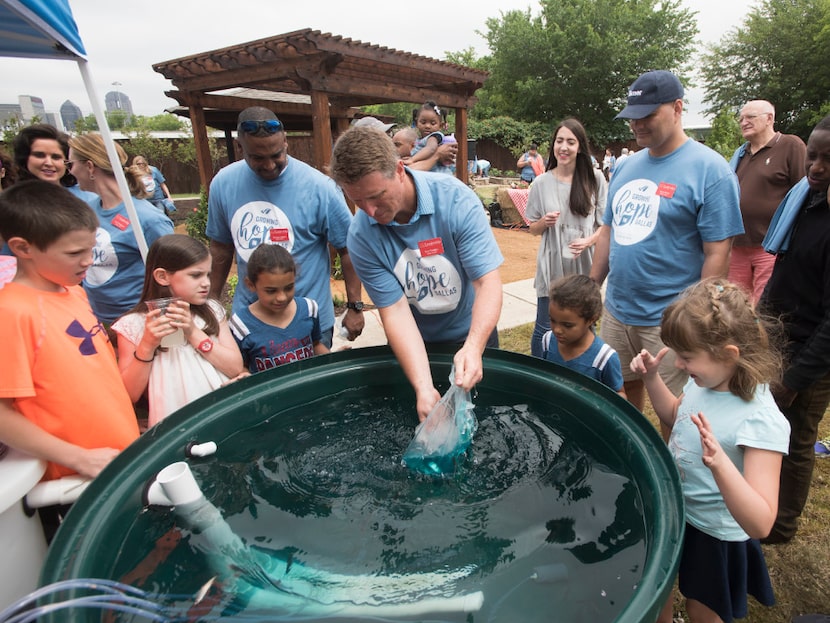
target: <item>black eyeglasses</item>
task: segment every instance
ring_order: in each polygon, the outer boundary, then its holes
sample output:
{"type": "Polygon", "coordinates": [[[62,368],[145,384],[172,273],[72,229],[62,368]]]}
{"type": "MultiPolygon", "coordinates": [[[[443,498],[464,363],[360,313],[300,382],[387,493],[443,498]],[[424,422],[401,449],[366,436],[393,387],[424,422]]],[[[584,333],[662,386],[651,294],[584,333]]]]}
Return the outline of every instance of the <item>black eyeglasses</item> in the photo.
{"type": "Polygon", "coordinates": [[[270,120],[254,121],[250,120],[241,122],[238,127],[239,131],[249,134],[256,134],[262,131],[270,135],[272,135],[282,130],[284,125],[277,119],[270,120]]]}

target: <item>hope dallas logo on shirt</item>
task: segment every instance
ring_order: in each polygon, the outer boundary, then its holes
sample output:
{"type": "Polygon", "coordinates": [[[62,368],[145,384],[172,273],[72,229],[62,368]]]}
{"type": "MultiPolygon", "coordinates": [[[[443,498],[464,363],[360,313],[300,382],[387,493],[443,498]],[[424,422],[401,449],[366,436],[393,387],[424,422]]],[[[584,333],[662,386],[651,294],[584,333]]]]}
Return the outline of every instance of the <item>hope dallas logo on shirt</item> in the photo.
{"type": "Polygon", "coordinates": [[[230,226],[235,247],[242,260],[247,262],[255,249],[263,243],[282,244],[290,253],[293,249],[294,237],[294,230],[288,217],[281,209],[266,201],[253,201],[241,206],[233,215],[230,226]]]}
{"type": "Polygon", "coordinates": [[[433,255],[422,257],[420,251],[415,249],[404,249],[394,268],[394,274],[403,287],[409,304],[425,315],[446,313],[455,310],[461,298],[461,281],[460,276],[454,265],[443,255],[433,255]]]}
{"type": "Polygon", "coordinates": [[[613,231],[615,242],[624,246],[636,244],[646,238],[656,227],[660,208],[661,188],[651,180],[639,179],[625,183],[614,195],[611,205],[613,217],[613,231]]]}
{"type": "Polygon", "coordinates": [[[96,242],[93,251],[93,265],[88,270],[84,282],[88,287],[98,287],[106,283],[117,273],[119,265],[118,257],[110,234],[106,229],[99,227],[96,231],[96,242]]]}

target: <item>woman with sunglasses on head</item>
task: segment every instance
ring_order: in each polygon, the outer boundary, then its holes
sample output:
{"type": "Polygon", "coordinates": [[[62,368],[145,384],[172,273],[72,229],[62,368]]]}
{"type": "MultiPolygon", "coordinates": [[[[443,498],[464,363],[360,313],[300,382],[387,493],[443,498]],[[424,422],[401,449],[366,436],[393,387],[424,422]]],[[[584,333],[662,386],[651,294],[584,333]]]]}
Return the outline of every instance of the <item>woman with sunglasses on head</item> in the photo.
{"type": "MultiPolygon", "coordinates": [[[[125,206],[102,136],[98,133],[87,133],[69,139],[69,168],[83,190],[95,191],[99,198],[92,205],[99,219],[93,265],[88,271],[83,283],[94,312],[107,327],[117,318],[135,306],[139,299],[144,279],[144,265],[133,230],[133,224],[125,206]]],[[[146,190],[139,174],[127,167],[124,171],[133,199],[133,203],[148,246],[160,237],[174,232],[172,221],[146,200],[146,190]]],[[[126,153],[116,144],[116,148],[122,167],[127,161],[126,153]]]]}

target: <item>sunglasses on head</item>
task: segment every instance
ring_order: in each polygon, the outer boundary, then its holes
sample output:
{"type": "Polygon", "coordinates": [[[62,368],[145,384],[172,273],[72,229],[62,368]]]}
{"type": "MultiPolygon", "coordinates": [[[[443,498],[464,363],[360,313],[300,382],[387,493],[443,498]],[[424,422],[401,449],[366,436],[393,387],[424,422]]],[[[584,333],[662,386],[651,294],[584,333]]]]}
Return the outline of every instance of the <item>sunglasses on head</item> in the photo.
{"type": "Polygon", "coordinates": [[[252,121],[244,121],[239,124],[239,131],[249,134],[256,134],[262,131],[270,135],[277,133],[283,129],[282,123],[277,119],[272,120],[252,121]]]}

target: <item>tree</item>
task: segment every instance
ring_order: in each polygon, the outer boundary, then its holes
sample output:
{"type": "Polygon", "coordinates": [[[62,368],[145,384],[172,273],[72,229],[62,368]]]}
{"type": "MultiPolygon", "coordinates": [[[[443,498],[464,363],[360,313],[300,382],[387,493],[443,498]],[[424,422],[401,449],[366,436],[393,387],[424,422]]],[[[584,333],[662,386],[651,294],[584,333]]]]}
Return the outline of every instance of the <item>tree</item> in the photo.
{"type": "Polygon", "coordinates": [[[148,130],[155,131],[189,131],[191,127],[188,119],[187,121],[173,114],[167,113],[164,113],[150,117],[137,116],[135,119],[137,123],[145,126],[148,130]]]}
{"type": "Polygon", "coordinates": [[[169,140],[154,138],[146,127],[141,127],[135,130],[124,129],[123,131],[130,141],[122,144],[130,159],[138,154],[144,156],[148,162],[162,168],[162,164],[166,159],[170,158],[173,152],[173,142],[169,140]]]}
{"type": "Polygon", "coordinates": [[[530,143],[534,142],[538,144],[540,153],[546,155],[549,147],[550,132],[546,124],[523,122],[504,116],[497,116],[486,119],[471,119],[469,125],[469,137],[477,140],[488,139],[493,141],[499,145],[508,149],[518,158],[527,148],[530,143]]]}
{"type": "MultiPolygon", "coordinates": [[[[493,104],[491,91],[488,87],[489,79],[476,93],[477,102],[468,112],[470,120],[484,120],[503,115],[504,111],[493,104]]],[[[445,52],[445,60],[452,63],[475,69],[486,71],[490,70],[491,56],[477,57],[473,48],[469,47],[464,50],[457,52],[445,52]]]]}
{"type": "Polygon", "coordinates": [[[612,119],[623,105],[627,89],[638,75],[649,69],[668,69],[682,75],[686,63],[690,60],[697,30],[693,12],[683,8],[681,0],[542,0],[540,16],[534,18],[529,11],[511,11],[487,20],[487,39],[491,54],[488,68],[491,73],[486,86],[488,105],[501,114],[528,121],[540,121],[551,125],[568,116],[575,116],[584,124],[593,141],[599,144],[629,136],[626,125],[612,119]]]}
{"type": "Polygon", "coordinates": [[[706,140],[707,145],[722,155],[727,159],[731,159],[734,152],[744,141],[741,133],[739,124],[732,109],[728,108],[724,108],[717,114],[712,123],[711,131],[706,140]]]}
{"type": "Polygon", "coordinates": [[[701,71],[706,83],[704,101],[712,105],[707,111],[712,113],[729,106],[735,114],[746,101],[756,99],[768,100],[776,107],[778,127],[784,132],[796,134],[806,140],[812,128],[830,104],[830,72],[823,70],[823,62],[830,54],[830,0],[764,0],[748,13],[741,27],[732,30],[704,55],[701,71]]]}
{"type": "Polygon", "coordinates": [[[410,126],[412,119],[412,110],[421,104],[398,102],[400,103],[392,103],[369,105],[362,108],[363,112],[368,115],[378,115],[388,117],[392,117],[397,125],[410,126]]]}
{"type": "Polygon", "coordinates": [[[2,141],[9,151],[11,151],[14,139],[19,132],[25,125],[22,120],[22,118],[16,115],[13,115],[7,119],[2,130],[2,141]]]}
{"type": "MultiPolygon", "coordinates": [[[[182,160],[187,158],[179,158],[179,145],[174,149],[173,141],[153,137],[151,133],[155,131],[184,131],[190,129],[177,116],[167,113],[152,117],[134,116],[129,126],[122,128],[122,132],[128,137],[129,142],[123,146],[130,156],[142,155],[150,162],[161,168],[164,161],[168,159],[176,152],[177,159],[182,160]]],[[[182,141],[186,140],[183,135],[182,141]]]]}
{"type": "MultiPolygon", "coordinates": [[[[182,131],[190,129],[189,123],[170,113],[164,113],[150,117],[139,115],[129,115],[122,111],[105,111],[108,126],[112,130],[126,131],[131,130],[137,131],[141,130],[152,131],[182,131]]],[[[90,114],[76,122],[75,132],[82,133],[99,130],[97,119],[94,114],[90,114]]]]}
{"type": "MultiPolygon", "coordinates": [[[[194,136],[190,133],[181,140],[177,142],[175,153],[176,160],[180,163],[198,168],[195,141],[194,136]]],[[[222,147],[224,143],[213,138],[208,138],[208,145],[211,157],[212,170],[215,172],[219,170],[222,160],[224,156],[222,147]]]]}
{"type": "Polygon", "coordinates": [[[463,50],[457,52],[445,51],[445,60],[451,63],[478,70],[489,71],[489,57],[477,57],[474,48],[471,46],[463,50]]]}

